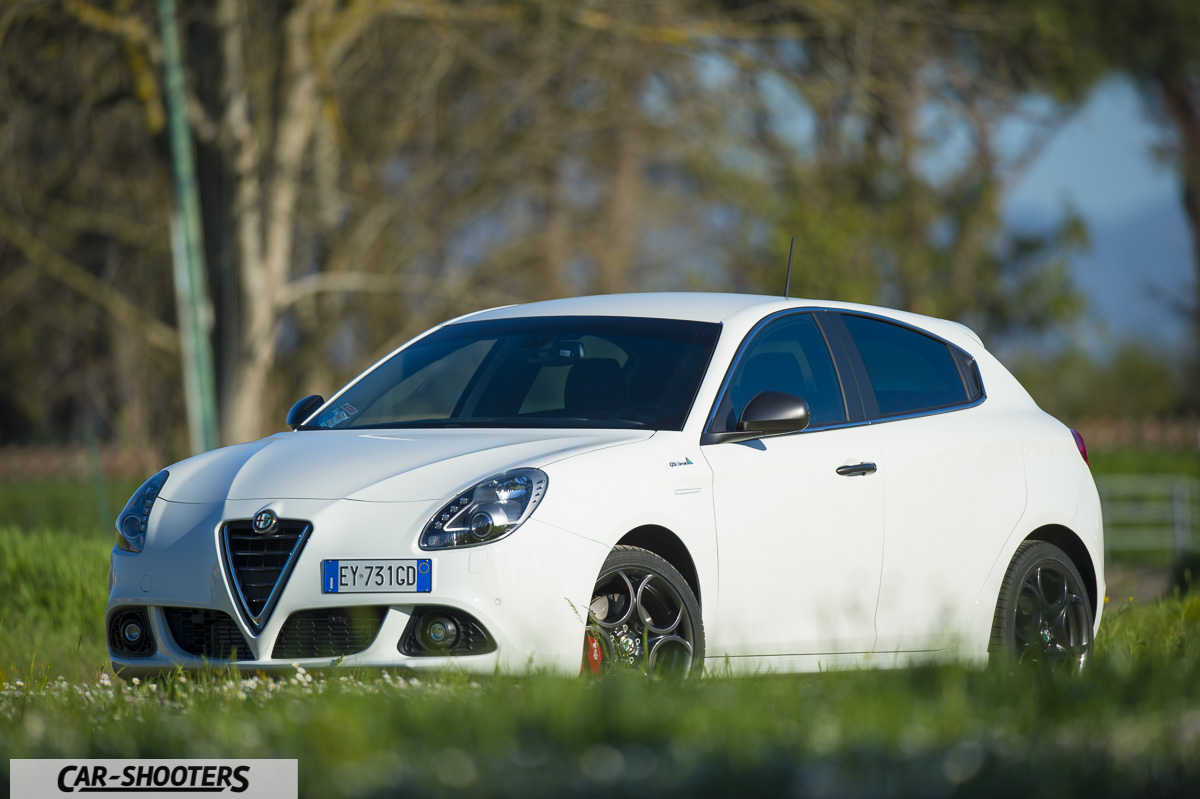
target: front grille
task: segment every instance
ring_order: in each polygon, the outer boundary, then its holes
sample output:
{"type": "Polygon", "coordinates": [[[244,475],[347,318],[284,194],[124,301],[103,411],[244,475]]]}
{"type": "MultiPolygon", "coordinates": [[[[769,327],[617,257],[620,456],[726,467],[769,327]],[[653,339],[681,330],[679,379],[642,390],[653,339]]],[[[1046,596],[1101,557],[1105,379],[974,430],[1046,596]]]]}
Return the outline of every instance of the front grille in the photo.
{"type": "Polygon", "coordinates": [[[273,532],[265,534],[255,533],[249,520],[227,522],[222,529],[224,564],[240,607],[250,627],[257,633],[268,619],[276,601],[312,529],[310,524],[304,521],[279,519],[273,532]]]}
{"type": "Polygon", "coordinates": [[[127,607],[115,610],[110,618],[108,626],[108,636],[110,648],[116,653],[127,656],[138,657],[147,657],[155,653],[156,647],[153,635],[151,631],[146,610],[140,607],[132,608],[127,607]]]}
{"type": "Polygon", "coordinates": [[[280,633],[273,648],[272,657],[279,658],[339,657],[358,653],[370,646],[378,634],[387,612],[387,606],[368,606],[362,607],[320,609],[300,611],[289,616],[280,633]]]}
{"type": "Polygon", "coordinates": [[[164,607],[170,630],[179,648],[192,655],[212,660],[253,660],[253,653],[233,618],[224,612],[200,609],[164,607]]]}

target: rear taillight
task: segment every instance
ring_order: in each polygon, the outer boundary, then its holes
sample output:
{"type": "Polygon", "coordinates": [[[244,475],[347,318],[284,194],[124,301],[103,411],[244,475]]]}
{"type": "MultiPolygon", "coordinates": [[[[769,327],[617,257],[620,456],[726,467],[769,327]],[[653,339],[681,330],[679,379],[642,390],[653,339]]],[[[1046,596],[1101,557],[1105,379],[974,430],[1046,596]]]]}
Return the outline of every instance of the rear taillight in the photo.
{"type": "Polygon", "coordinates": [[[1079,432],[1073,429],[1071,431],[1079,452],[1086,464],[1090,465],[1086,445],[1083,438],[1079,432]]]}

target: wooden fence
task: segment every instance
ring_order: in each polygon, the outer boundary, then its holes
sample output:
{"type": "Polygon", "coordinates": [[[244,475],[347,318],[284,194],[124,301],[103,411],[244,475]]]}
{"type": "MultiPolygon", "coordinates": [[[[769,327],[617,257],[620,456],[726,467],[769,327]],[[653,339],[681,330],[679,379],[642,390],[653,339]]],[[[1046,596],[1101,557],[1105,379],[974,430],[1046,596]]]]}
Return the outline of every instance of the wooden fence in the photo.
{"type": "MultiPolygon", "coordinates": [[[[14,447],[0,447],[0,481],[91,478],[96,463],[106,477],[131,478],[151,474],[177,458],[160,450],[135,451],[127,447],[107,445],[91,450],[81,442],[75,445],[14,447]]],[[[1077,421],[1065,420],[1082,434],[1090,451],[1121,447],[1185,450],[1200,451],[1200,419],[1094,419],[1077,421]]]]}
{"type": "Polygon", "coordinates": [[[1111,551],[1173,552],[1177,558],[1200,549],[1200,479],[1179,475],[1106,475],[1095,478],[1102,505],[1106,550],[1111,551]]]}
{"type": "Polygon", "coordinates": [[[90,448],[85,445],[71,446],[0,447],[0,481],[9,482],[28,480],[90,480],[97,468],[108,478],[132,478],[151,475],[169,463],[161,452],[138,451],[110,446],[90,448]]]}
{"type": "Polygon", "coordinates": [[[1089,450],[1098,450],[1122,447],[1137,448],[1189,450],[1200,450],[1200,419],[1101,419],[1074,421],[1064,420],[1076,428],[1084,438],[1089,450]]]}

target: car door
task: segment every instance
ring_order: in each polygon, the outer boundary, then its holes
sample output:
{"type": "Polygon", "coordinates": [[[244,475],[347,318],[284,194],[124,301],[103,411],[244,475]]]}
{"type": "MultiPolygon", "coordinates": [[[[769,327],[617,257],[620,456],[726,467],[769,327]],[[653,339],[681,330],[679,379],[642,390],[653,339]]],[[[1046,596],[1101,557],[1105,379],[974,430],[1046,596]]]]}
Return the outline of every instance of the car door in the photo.
{"type": "Polygon", "coordinates": [[[1023,513],[1026,495],[1022,441],[1003,418],[985,405],[983,388],[970,356],[950,343],[890,320],[862,315],[842,314],[839,318],[851,344],[847,348],[864,389],[863,400],[887,467],[884,502],[887,508],[884,555],[876,620],[876,652],[935,650],[951,645],[972,613],[993,613],[995,597],[982,597],[979,592],[999,550],[1023,513]]]}
{"type": "Polygon", "coordinates": [[[708,428],[710,434],[735,430],[737,416],[753,396],[768,389],[801,396],[811,405],[811,425],[803,432],[742,442],[708,444],[700,448],[712,470],[720,581],[716,624],[709,630],[711,656],[770,656],[871,651],[875,636],[874,619],[883,546],[883,491],[880,476],[870,472],[878,459],[878,448],[870,428],[861,423],[863,411],[839,345],[832,352],[820,322],[823,312],[805,312],[772,318],[751,334],[731,370],[708,428]]]}

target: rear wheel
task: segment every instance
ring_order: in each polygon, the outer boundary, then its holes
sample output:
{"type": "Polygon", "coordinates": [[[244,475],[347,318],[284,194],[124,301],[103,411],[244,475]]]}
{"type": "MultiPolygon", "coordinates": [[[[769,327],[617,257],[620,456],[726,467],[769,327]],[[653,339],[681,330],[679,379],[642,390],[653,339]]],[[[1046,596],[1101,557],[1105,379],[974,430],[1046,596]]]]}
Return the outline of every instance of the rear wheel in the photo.
{"type": "Polygon", "coordinates": [[[989,649],[991,662],[1024,665],[1036,664],[1049,670],[1066,669],[1072,671],[1081,671],[1090,659],[1093,642],[1093,611],[1079,571],[1062,550],[1047,542],[1025,541],[1017,550],[1003,581],[997,604],[989,649]]]}
{"type": "Polygon", "coordinates": [[[582,670],[586,674],[604,674],[616,668],[626,668],[654,675],[685,677],[694,671],[698,673],[704,657],[704,635],[699,605],[688,583],[669,562],[651,552],[637,547],[616,546],[605,560],[593,591],[585,634],[582,670]]]}

